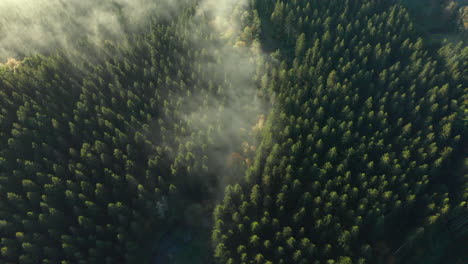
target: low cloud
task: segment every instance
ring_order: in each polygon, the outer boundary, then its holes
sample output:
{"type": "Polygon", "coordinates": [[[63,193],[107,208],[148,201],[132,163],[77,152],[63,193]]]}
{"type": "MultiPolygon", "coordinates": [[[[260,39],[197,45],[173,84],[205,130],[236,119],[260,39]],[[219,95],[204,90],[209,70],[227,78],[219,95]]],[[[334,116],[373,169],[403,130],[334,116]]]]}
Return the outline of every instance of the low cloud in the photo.
{"type": "Polygon", "coordinates": [[[1,0],[0,5],[0,59],[4,61],[10,57],[21,57],[34,54],[54,52],[57,48],[68,49],[75,49],[79,43],[84,41],[95,44],[99,44],[106,40],[124,40],[125,31],[133,31],[149,24],[152,16],[159,15],[163,16],[173,13],[181,2],[162,0],[104,0],[100,1],[88,0],[1,0]]]}

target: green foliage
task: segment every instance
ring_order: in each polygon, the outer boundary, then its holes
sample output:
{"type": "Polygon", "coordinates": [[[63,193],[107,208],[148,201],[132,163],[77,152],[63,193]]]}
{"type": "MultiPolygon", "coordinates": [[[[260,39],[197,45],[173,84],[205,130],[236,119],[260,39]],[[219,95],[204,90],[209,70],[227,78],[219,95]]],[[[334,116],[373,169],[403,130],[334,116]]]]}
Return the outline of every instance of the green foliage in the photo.
{"type": "Polygon", "coordinates": [[[319,263],[376,263],[380,261],[390,261],[400,244],[412,230],[422,230],[446,219],[450,210],[447,203],[456,204],[458,197],[447,194],[447,187],[467,193],[458,187],[451,186],[457,175],[452,174],[447,178],[447,166],[463,156],[460,141],[466,129],[459,123],[464,117],[460,114],[467,104],[461,100],[466,93],[463,60],[450,55],[464,53],[463,44],[447,46],[440,50],[440,56],[431,57],[413,27],[409,16],[404,7],[398,4],[381,1],[318,1],[312,4],[308,1],[260,1],[256,2],[263,25],[262,38],[268,46],[272,39],[280,49],[274,57],[287,59],[272,67],[261,81],[261,88],[273,83],[276,99],[262,145],[256,156],[254,173],[247,173],[243,187],[265,201],[261,204],[251,197],[245,196],[239,200],[223,200],[214,221],[223,221],[213,242],[226,245],[225,253],[236,262],[256,262],[260,256],[274,263],[302,263],[302,259],[319,263]],[[253,226],[255,230],[241,229],[234,233],[237,224],[226,218],[233,213],[247,225],[253,226]],[[235,250],[240,245],[249,243],[252,250],[241,253],[235,250]],[[257,228],[258,223],[264,219],[264,211],[272,220],[257,228]],[[447,67],[438,67],[443,64],[442,56],[447,58],[447,67]]]}
{"type": "MultiPolygon", "coordinates": [[[[201,206],[187,208],[186,200],[201,202],[214,196],[217,186],[224,184],[220,172],[230,175],[239,173],[225,164],[231,152],[238,151],[242,142],[250,139],[249,130],[243,134],[237,133],[228,141],[224,139],[232,126],[233,109],[241,103],[230,103],[237,76],[243,76],[240,68],[227,70],[218,64],[232,68],[220,54],[226,47],[214,38],[205,18],[193,18],[189,9],[178,21],[154,21],[147,33],[125,36],[127,42],[121,44],[108,42],[103,53],[113,55],[94,65],[73,64],[65,56],[25,58],[15,70],[0,69],[0,206],[0,232],[2,260],[6,263],[80,263],[85,260],[91,263],[140,263],[151,257],[150,244],[170,227],[185,221],[195,229],[205,224],[208,215],[201,206]],[[211,45],[212,50],[208,53],[203,43],[211,45]]],[[[252,96],[235,111],[256,111],[252,96]]],[[[253,126],[257,117],[253,115],[245,124],[253,126]]],[[[254,13],[252,22],[259,24],[254,13]]],[[[259,29],[253,27],[253,38],[259,29]]]]}
{"type": "MultiPolygon", "coordinates": [[[[437,54],[431,54],[413,27],[410,15],[402,5],[390,1],[304,0],[285,1],[256,0],[234,9],[232,17],[239,16],[240,33],[221,32],[225,39],[213,33],[211,16],[197,16],[194,8],[186,9],[176,17],[153,21],[147,32],[126,36],[123,43],[106,42],[101,57],[92,62],[69,61],[66,51],[58,51],[57,56],[29,56],[13,67],[0,65],[0,259],[5,263],[138,263],[145,262],[152,243],[176,224],[195,229],[210,222],[206,201],[219,198],[218,188],[228,184],[214,211],[211,237],[212,255],[217,263],[379,263],[407,255],[413,248],[430,248],[434,233],[444,238],[430,256],[440,257],[451,241],[441,228],[450,215],[459,214],[466,206],[466,175],[462,176],[466,128],[466,48],[463,43],[444,45],[437,54]],[[243,87],[258,87],[256,91],[246,92],[243,87]],[[263,57],[262,50],[275,52],[263,57]]],[[[177,261],[187,262],[191,258],[182,254],[177,261]]]]}

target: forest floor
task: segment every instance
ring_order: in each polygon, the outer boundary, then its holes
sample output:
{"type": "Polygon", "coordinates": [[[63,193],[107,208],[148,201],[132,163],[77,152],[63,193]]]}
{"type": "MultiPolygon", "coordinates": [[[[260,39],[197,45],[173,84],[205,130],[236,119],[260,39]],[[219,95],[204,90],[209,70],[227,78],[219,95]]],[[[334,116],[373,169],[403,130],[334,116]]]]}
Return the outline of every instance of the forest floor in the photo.
{"type": "Polygon", "coordinates": [[[169,231],[161,240],[153,258],[151,264],[184,264],[188,263],[199,264],[209,264],[209,244],[209,234],[204,230],[187,229],[185,226],[181,226],[169,231]]]}
{"type": "Polygon", "coordinates": [[[166,232],[157,242],[158,247],[154,249],[150,264],[185,264],[189,263],[194,264],[209,264],[213,263],[211,256],[212,251],[210,247],[211,225],[211,214],[209,214],[204,216],[198,225],[190,225],[183,222],[177,223],[170,227],[166,232]]]}

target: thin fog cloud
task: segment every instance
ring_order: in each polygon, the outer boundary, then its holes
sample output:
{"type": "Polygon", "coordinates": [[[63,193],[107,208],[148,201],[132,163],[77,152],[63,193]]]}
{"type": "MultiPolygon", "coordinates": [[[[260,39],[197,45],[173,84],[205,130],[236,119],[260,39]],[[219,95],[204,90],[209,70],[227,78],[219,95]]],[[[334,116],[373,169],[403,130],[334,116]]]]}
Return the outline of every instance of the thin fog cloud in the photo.
{"type": "MultiPolygon", "coordinates": [[[[194,45],[204,49],[212,57],[217,57],[216,61],[210,60],[200,62],[211,80],[220,83],[225,77],[231,87],[224,87],[224,93],[221,97],[215,94],[192,94],[181,116],[171,118],[185,121],[195,136],[198,131],[207,131],[217,120],[222,122],[222,128],[217,129],[212,139],[213,155],[216,159],[211,161],[222,170],[219,174],[220,190],[229,181],[224,178],[222,171],[230,154],[239,149],[239,143],[256,123],[261,111],[260,101],[256,95],[256,84],[253,80],[256,68],[256,56],[263,56],[259,53],[253,55],[248,47],[234,47],[235,40],[242,32],[239,15],[248,4],[247,0],[116,0],[0,0],[0,62],[6,62],[8,58],[20,59],[25,56],[51,53],[58,49],[64,51],[67,56],[86,56],[87,50],[83,51],[77,48],[83,40],[98,46],[106,40],[122,42],[127,32],[144,32],[155,16],[164,17],[171,16],[183,10],[182,6],[188,2],[197,2],[196,13],[193,24],[202,23],[219,38],[215,41],[199,39],[195,28],[188,33],[194,45]],[[208,23],[196,17],[209,17],[208,23]],[[209,105],[203,106],[203,101],[208,101],[209,105]]],[[[178,143],[184,145],[184,138],[178,143]]],[[[173,151],[177,152],[177,146],[173,151]]],[[[193,140],[189,137],[187,141],[193,140]]]]}
{"type": "Polygon", "coordinates": [[[230,35],[240,31],[240,26],[236,19],[231,19],[236,9],[243,8],[247,5],[247,0],[106,0],[97,1],[93,0],[0,0],[0,60],[4,61],[11,57],[16,58],[36,54],[53,52],[59,48],[73,50],[83,42],[99,45],[105,40],[123,41],[124,33],[141,29],[148,25],[153,17],[157,16],[162,17],[172,16],[182,9],[187,2],[197,3],[197,14],[208,14],[214,17],[211,26],[221,33],[230,35]]]}
{"type": "Polygon", "coordinates": [[[243,175],[233,174],[230,162],[231,157],[241,150],[242,142],[252,137],[253,128],[264,112],[262,101],[257,95],[257,83],[253,80],[256,72],[258,58],[265,55],[260,51],[253,53],[250,47],[240,47],[235,44],[242,32],[240,16],[248,7],[248,0],[206,0],[199,3],[195,14],[208,20],[202,19],[203,23],[208,23],[208,28],[213,31],[217,41],[204,41],[194,36],[196,44],[204,48],[214,57],[219,58],[215,61],[206,61],[204,67],[209,71],[208,75],[215,79],[226,79],[230,87],[224,87],[223,93],[221,97],[214,94],[193,94],[191,100],[194,106],[202,106],[192,108],[192,111],[187,111],[185,116],[179,117],[189,123],[194,131],[201,130],[207,131],[211,129],[213,124],[219,123],[223,128],[214,130],[213,138],[214,144],[207,150],[211,157],[210,166],[218,169],[217,177],[218,185],[214,195],[221,197],[227,184],[238,181],[243,175]],[[209,104],[202,107],[205,95],[209,97],[209,104]]]}
{"type": "Polygon", "coordinates": [[[214,26],[218,31],[223,32],[230,32],[234,33],[234,34],[240,30],[240,25],[238,19],[232,17],[238,10],[246,8],[248,3],[247,0],[203,0],[199,5],[198,14],[205,13],[210,15],[215,19],[212,22],[212,26],[214,26]]]}
{"type": "Polygon", "coordinates": [[[172,13],[177,9],[178,1],[156,0],[104,0],[100,1],[90,0],[1,0],[0,5],[0,59],[5,60],[10,57],[19,57],[41,53],[49,53],[54,51],[58,48],[67,49],[74,49],[79,42],[85,40],[90,43],[99,44],[106,40],[123,40],[125,30],[131,31],[143,26],[148,25],[154,15],[167,15],[172,13]]]}

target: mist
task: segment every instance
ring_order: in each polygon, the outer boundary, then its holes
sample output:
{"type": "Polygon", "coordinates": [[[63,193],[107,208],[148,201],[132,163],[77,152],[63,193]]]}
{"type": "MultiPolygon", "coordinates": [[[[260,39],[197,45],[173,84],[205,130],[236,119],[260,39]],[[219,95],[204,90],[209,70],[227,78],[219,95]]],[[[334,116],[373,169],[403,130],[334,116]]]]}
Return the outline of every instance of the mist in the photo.
{"type": "MultiPolygon", "coordinates": [[[[249,8],[247,0],[205,0],[198,3],[194,19],[194,24],[189,26],[190,37],[194,45],[207,51],[209,59],[201,63],[206,76],[223,85],[230,85],[224,88],[222,94],[218,94],[216,91],[197,93],[191,95],[183,115],[176,118],[189,124],[189,129],[193,136],[199,131],[211,131],[212,143],[209,138],[204,139],[208,146],[209,167],[216,169],[217,186],[209,186],[214,189],[210,191],[218,199],[223,197],[225,187],[229,184],[239,183],[245,174],[242,170],[232,170],[230,162],[233,155],[237,155],[246,161],[248,157],[242,151],[241,145],[247,143],[255,145],[256,133],[254,127],[266,114],[268,107],[258,95],[258,83],[255,79],[258,63],[267,56],[257,47],[236,45],[243,31],[240,15],[249,8]],[[201,23],[202,28],[207,29],[214,35],[213,39],[206,40],[200,39],[197,31],[201,23]],[[217,122],[221,127],[213,127],[217,122]]],[[[179,150],[184,148],[185,142],[181,141],[179,150]]],[[[186,138],[187,142],[192,141],[194,138],[186,138]]],[[[193,176],[200,174],[203,178],[203,173],[194,173],[193,176]]],[[[205,179],[198,179],[201,183],[205,179]]]]}
{"type": "Polygon", "coordinates": [[[1,0],[0,5],[0,61],[4,61],[8,58],[19,58],[36,54],[50,54],[60,48],[70,53],[86,43],[98,46],[102,44],[104,40],[125,41],[125,33],[138,31],[149,25],[152,17],[157,16],[168,16],[174,13],[182,1],[152,0],[105,0],[101,1],[85,0],[1,0]]]}
{"type": "MultiPolygon", "coordinates": [[[[172,117],[174,122],[182,120],[186,123],[191,134],[195,135],[199,131],[207,131],[213,128],[213,123],[220,122],[222,127],[215,128],[212,133],[213,141],[208,150],[210,157],[210,166],[218,168],[217,180],[219,184],[214,191],[222,195],[225,185],[234,181],[228,176],[227,160],[233,152],[239,151],[241,142],[251,134],[252,128],[258,120],[260,115],[266,111],[257,95],[257,85],[254,79],[258,58],[264,56],[258,48],[254,53],[250,47],[239,47],[235,44],[242,32],[240,15],[248,6],[248,0],[203,0],[199,1],[187,0],[106,0],[102,1],[82,0],[2,0],[0,4],[0,62],[5,62],[11,58],[19,59],[36,54],[52,54],[59,49],[70,59],[81,57],[95,57],[100,51],[99,47],[107,40],[125,45],[129,33],[146,33],[153,19],[169,19],[177,16],[187,2],[196,3],[195,15],[188,27],[188,37],[194,45],[207,51],[208,56],[216,59],[200,62],[210,79],[222,83],[230,83],[230,87],[226,88],[221,96],[214,91],[210,93],[195,93],[185,100],[187,104],[183,107],[181,116],[172,117]],[[196,28],[202,28],[209,31],[215,36],[213,41],[200,38],[196,28]],[[91,46],[91,49],[82,49],[81,46],[91,46]]],[[[194,139],[181,137],[172,147],[174,159],[185,143],[194,139]]],[[[244,175],[234,175],[238,179],[244,175]]]]}

